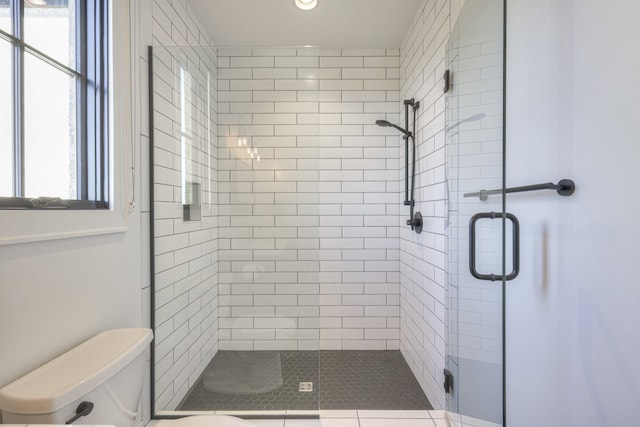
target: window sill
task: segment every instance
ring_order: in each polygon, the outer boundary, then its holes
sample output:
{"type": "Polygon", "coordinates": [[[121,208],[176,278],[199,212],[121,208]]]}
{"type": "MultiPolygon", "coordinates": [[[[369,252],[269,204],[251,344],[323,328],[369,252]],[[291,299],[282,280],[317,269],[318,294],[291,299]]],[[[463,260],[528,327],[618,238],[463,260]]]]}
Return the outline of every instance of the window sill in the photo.
{"type": "Polygon", "coordinates": [[[17,237],[10,237],[4,238],[0,237],[0,246],[47,241],[92,236],[96,236],[110,234],[124,233],[128,231],[128,227],[113,227],[115,228],[94,229],[84,230],[73,232],[63,232],[43,234],[36,234],[17,237]]]}
{"type": "Polygon", "coordinates": [[[21,210],[17,211],[0,211],[0,246],[59,240],[122,233],[129,231],[126,217],[122,213],[114,211],[55,211],[21,210]]]}

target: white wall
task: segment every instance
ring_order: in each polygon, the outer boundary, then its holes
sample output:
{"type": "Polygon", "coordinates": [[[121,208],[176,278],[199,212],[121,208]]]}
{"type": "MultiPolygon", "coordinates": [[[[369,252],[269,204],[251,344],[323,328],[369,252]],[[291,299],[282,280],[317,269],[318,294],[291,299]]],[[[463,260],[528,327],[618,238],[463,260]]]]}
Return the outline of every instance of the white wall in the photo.
{"type": "Polygon", "coordinates": [[[595,426],[636,425],[640,416],[640,336],[638,332],[640,291],[637,275],[639,228],[635,225],[639,203],[637,199],[639,181],[640,89],[640,56],[638,52],[640,4],[632,1],[558,0],[508,1],[507,104],[507,185],[529,184],[571,178],[578,184],[575,195],[564,199],[552,193],[509,196],[507,208],[521,219],[521,276],[507,285],[507,419],[511,426],[595,426]]]}
{"type": "Polygon", "coordinates": [[[0,354],[0,385],[5,385],[94,335],[106,329],[121,327],[137,327],[148,324],[143,314],[142,291],[147,263],[142,256],[140,215],[138,210],[128,211],[128,203],[132,197],[131,167],[132,157],[130,40],[129,35],[129,2],[114,0],[113,19],[119,30],[113,34],[115,47],[120,54],[115,58],[114,156],[115,207],[113,214],[117,219],[116,223],[104,222],[103,227],[123,230],[96,235],[96,229],[108,213],[92,212],[72,213],[78,220],[71,224],[65,223],[60,212],[16,212],[0,211],[1,235],[4,244],[0,248],[0,340],[2,347],[0,354]],[[26,226],[17,240],[35,230],[43,234],[32,238],[33,242],[13,243],[3,238],[20,230],[19,223],[26,226]],[[48,232],[59,233],[57,238],[41,241],[53,237],[44,235],[48,232]],[[87,233],[86,237],[67,237],[75,233],[87,233]]]}

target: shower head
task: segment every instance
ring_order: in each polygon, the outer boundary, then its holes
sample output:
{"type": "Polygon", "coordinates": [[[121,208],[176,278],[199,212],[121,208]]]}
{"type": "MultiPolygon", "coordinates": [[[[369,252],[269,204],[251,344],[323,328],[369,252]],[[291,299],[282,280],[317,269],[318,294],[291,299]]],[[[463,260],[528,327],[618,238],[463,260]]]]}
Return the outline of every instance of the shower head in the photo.
{"type": "Polygon", "coordinates": [[[411,133],[404,129],[396,125],[385,120],[378,120],[374,123],[379,126],[384,127],[392,127],[398,130],[404,134],[406,136],[411,136],[411,133]]]}

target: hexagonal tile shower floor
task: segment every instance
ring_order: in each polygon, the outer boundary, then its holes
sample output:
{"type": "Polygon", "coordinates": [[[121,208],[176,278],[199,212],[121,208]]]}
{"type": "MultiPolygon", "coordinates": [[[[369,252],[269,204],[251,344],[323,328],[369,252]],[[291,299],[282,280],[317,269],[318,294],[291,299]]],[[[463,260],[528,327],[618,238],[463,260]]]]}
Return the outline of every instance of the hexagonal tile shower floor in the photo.
{"type": "Polygon", "coordinates": [[[228,360],[251,360],[251,352],[233,352],[219,351],[178,409],[192,411],[211,411],[215,410],[236,411],[277,410],[308,410],[369,409],[392,410],[426,410],[433,409],[399,351],[279,351],[279,355],[281,372],[281,379],[275,388],[256,394],[247,394],[246,387],[230,387],[231,392],[224,392],[224,387],[215,387],[216,392],[205,386],[207,381],[215,378],[215,372],[221,373],[228,372],[230,377],[238,376],[240,381],[244,381],[241,377],[251,369],[242,370],[228,360]],[[310,386],[302,383],[312,383],[312,391],[300,391],[310,386]]]}

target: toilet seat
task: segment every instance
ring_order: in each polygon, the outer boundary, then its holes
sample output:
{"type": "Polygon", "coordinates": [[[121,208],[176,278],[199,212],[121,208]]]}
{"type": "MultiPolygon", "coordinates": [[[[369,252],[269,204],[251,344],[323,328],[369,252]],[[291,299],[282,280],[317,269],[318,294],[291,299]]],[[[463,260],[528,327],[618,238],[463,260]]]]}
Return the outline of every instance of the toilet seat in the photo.
{"type": "Polygon", "coordinates": [[[203,415],[198,416],[190,416],[182,418],[169,420],[161,420],[156,427],[254,427],[254,425],[244,420],[235,417],[223,415],[215,415],[211,416],[203,415]]]}

